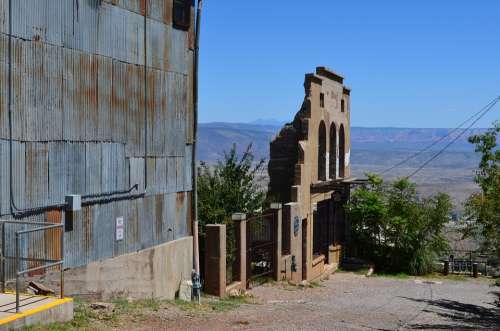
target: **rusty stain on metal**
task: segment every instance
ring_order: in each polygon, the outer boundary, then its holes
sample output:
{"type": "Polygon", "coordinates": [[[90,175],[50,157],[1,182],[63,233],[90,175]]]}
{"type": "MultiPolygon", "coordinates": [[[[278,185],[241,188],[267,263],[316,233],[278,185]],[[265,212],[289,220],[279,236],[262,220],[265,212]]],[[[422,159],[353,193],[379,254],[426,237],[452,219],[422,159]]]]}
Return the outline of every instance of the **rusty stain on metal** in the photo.
{"type": "MultiPolygon", "coordinates": [[[[73,230],[65,233],[65,267],[74,267],[147,247],[191,234],[189,206],[191,201],[189,174],[190,163],[188,143],[192,143],[192,111],[190,91],[192,84],[193,28],[183,32],[172,27],[172,0],[95,0],[81,1],[77,9],[73,1],[59,0],[13,1],[12,74],[13,156],[14,198],[20,208],[36,207],[61,202],[66,194],[89,194],[124,189],[139,183],[139,192],[144,186],[144,159],[146,138],[148,146],[147,162],[150,190],[144,198],[127,201],[112,201],[85,207],[80,211],[72,214],[73,230]],[[124,217],[126,235],[122,244],[113,240],[115,217],[124,217]],[[148,136],[144,136],[146,117],[148,136]]],[[[7,1],[0,1],[0,213],[9,220],[9,178],[7,102],[8,72],[7,43],[7,1]]],[[[45,235],[35,236],[23,247],[24,252],[37,256],[44,253],[59,259],[58,230],[49,230],[45,235]]],[[[25,219],[60,223],[71,216],[67,211],[55,210],[25,219]]]]}

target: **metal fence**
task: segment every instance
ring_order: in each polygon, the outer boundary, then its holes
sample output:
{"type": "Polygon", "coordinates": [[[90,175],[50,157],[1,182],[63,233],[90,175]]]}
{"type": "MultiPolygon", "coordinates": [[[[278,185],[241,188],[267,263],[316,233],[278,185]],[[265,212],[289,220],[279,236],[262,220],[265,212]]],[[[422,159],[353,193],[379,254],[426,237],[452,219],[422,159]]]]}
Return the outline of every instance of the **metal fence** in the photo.
{"type": "Polygon", "coordinates": [[[64,297],[64,225],[42,222],[20,221],[0,221],[2,239],[0,260],[1,260],[0,284],[2,293],[5,293],[6,285],[6,281],[15,277],[16,313],[19,313],[21,288],[20,281],[21,277],[28,276],[34,276],[40,271],[58,268],[60,273],[60,297],[64,297]],[[45,244],[45,250],[32,251],[27,244],[33,241],[43,241],[45,244]],[[5,243],[14,240],[13,251],[5,243]]]}
{"type": "Polygon", "coordinates": [[[484,276],[488,276],[489,262],[490,255],[481,252],[462,250],[456,250],[454,251],[450,251],[447,256],[442,258],[442,260],[444,263],[445,273],[454,274],[468,274],[473,275],[474,271],[474,266],[476,264],[477,272],[481,272],[484,276]]]}
{"type": "Polygon", "coordinates": [[[247,221],[247,266],[248,278],[251,279],[272,275],[276,264],[275,258],[276,236],[276,212],[271,212],[252,216],[247,221]]]}

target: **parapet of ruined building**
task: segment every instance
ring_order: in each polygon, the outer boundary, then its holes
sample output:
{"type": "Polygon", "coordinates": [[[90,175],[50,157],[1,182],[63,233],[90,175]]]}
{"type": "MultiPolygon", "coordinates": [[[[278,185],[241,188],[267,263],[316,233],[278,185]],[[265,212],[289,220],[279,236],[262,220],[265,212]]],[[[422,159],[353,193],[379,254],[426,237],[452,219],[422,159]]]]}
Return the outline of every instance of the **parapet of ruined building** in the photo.
{"type": "Polygon", "coordinates": [[[344,85],[344,77],[325,67],[317,67],[315,73],[306,74],[304,83],[305,95],[302,105],[292,122],[285,125],[277,136],[270,144],[270,158],[268,169],[270,178],[269,193],[272,200],[285,203],[290,202],[302,202],[307,210],[310,197],[310,185],[318,182],[335,179],[346,178],[350,176],[350,89],[344,85]]]}

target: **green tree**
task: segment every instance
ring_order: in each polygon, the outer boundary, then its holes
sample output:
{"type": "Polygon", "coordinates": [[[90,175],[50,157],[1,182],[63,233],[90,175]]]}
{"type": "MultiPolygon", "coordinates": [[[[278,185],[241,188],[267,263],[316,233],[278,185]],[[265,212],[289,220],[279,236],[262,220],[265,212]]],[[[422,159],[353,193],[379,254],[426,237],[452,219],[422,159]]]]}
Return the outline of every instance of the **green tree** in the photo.
{"type": "Polygon", "coordinates": [[[230,151],[224,153],[224,159],[218,161],[216,165],[212,166],[202,162],[199,168],[198,177],[198,196],[199,218],[200,255],[203,259],[205,236],[205,225],[210,224],[226,224],[227,234],[227,265],[231,266],[234,261],[235,243],[233,224],[231,218],[232,214],[239,212],[246,213],[251,213],[261,209],[265,200],[265,193],[261,190],[256,182],[256,177],[264,168],[264,159],[256,162],[252,150],[252,145],[248,146],[242,156],[238,156],[235,144],[230,151]]]}
{"type": "Polygon", "coordinates": [[[419,198],[414,184],[407,179],[400,179],[389,185],[384,184],[381,178],[368,174],[369,185],[355,190],[347,207],[351,217],[353,245],[357,248],[360,255],[375,262],[378,270],[396,272],[402,271],[414,274],[425,274],[432,271],[434,260],[448,248],[447,242],[442,233],[451,212],[452,206],[450,199],[446,194],[440,193],[432,197],[423,199],[419,198]]]}
{"type": "Polygon", "coordinates": [[[482,241],[483,249],[496,253],[497,258],[500,258],[500,151],[497,144],[497,135],[500,131],[500,122],[493,123],[493,128],[482,134],[471,136],[468,141],[475,145],[475,151],[482,154],[478,169],[476,172],[475,181],[479,186],[482,191],[472,194],[465,203],[465,229],[464,234],[470,237],[474,237],[482,241]]]}

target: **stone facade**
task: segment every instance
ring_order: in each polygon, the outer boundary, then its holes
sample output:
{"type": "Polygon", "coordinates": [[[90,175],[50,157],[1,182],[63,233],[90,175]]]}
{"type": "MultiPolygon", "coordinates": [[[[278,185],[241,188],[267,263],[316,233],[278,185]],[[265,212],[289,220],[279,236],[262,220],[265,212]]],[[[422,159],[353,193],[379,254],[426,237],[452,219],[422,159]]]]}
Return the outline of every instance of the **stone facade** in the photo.
{"type": "Polygon", "coordinates": [[[317,67],[315,73],[305,74],[305,96],[302,106],[292,123],[286,124],[270,146],[270,159],[268,169],[270,177],[269,192],[271,200],[285,204],[285,216],[282,221],[291,223],[283,226],[290,236],[288,252],[290,256],[282,257],[285,261],[294,259],[295,263],[283,263],[297,270],[295,276],[290,270],[285,270],[285,274],[290,273],[286,278],[297,280],[311,280],[317,278],[325,271],[325,264],[338,264],[340,259],[340,245],[345,241],[346,219],[343,207],[349,195],[349,187],[348,182],[351,174],[350,163],[350,89],[344,86],[344,78],[326,67],[317,67]],[[313,187],[328,184],[339,188],[313,191],[313,187]],[[329,232],[323,235],[320,231],[329,232]]]}

